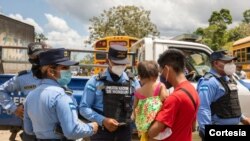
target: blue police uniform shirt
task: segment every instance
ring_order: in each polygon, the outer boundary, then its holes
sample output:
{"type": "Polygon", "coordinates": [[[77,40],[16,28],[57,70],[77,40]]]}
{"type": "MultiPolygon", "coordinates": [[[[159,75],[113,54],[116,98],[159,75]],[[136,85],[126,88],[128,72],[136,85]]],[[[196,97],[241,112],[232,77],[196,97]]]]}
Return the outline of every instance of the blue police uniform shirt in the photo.
{"type": "Polygon", "coordinates": [[[35,134],[38,139],[59,139],[63,137],[54,132],[55,125],[59,123],[61,126],[65,137],[69,139],[76,139],[84,137],[93,135],[94,132],[90,122],[88,125],[82,122],[78,119],[77,108],[73,101],[71,96],[65,94],[64,90],[56,81],[49,79],[43,79],[40,86],[39,86],[34,90],[27,96],[26,101],[24,105],[25,110],[24,113],[24,129],[26,133],[31,134],[35,134]]]}
{"type": "MultiPolygon", "coordinates": [[[[225,94],[225,90],[221,83],[214,77],[212,77],[208,80],[204,80],[203,76],[199,81],[197,85],[197,89],[199,94],[200,100],[200,106],[198,112],[198,118],[199,130],[204,133],[205,133],[205,125],[209,125],[213,124],[220,125],[239,124],[240,120],[240,118],[229,118],[225,119],[219,118],[216,114],[212,115],[211,112],[210,106],[212,102],[214,102],[224,95],[225,94]]],[[[210,72],[211,73],[219,77],[221,77],[215,70],[211,69],[210,72]]],[[[229,77],[227,76],[223,76],[224,80],[229,81],[229,77]]]]}
{"type": "MultiPolygon", "coordinates": [[[[101,126],[102,126],[102,123],[105,117],[103,115],[99,114],[92,109],[96,109],[100,111],[103,111],[103,93],[101,88],[99,87],[104,85],[105,84],[101,81],[96,79],[96,76],[93,76],[86,84],[84,90],[81,101],[79,105],[79,110],[81,115],[87,119],[91,121],[95,121],[96,122],[101,126]]],[[[124,71],[123,73],[118,81],[115,82],[119,83],[123,83],[129,80],[129,79],[126,73],[124,71]]],[[[106,76],[106,80],[113,82],[114,82],[111,77],[109,72],[107,68],[105,72],[104,71],[104,76],[106,76]]],[[[132,87],[135,89],[139,88],[140,86],[139,82],[137,80],[133,80],[135,81],[132,81],[132,87]]]]}
{"type": "Polygon", "coordinates": [[[37,79],[39,78],[34,77],[32,71],[29,70],[24,73],[13,77],[1,85],[0,86],[0,104],[3,108],[7,110],[11,113],[14,113],[17,107],[16,106],[14,102],[10,97],[10,93],[11,94],[15,92],[22,92],[26,97],[30,91],[34,89],[40,84],[41,80],[37,79]]]}

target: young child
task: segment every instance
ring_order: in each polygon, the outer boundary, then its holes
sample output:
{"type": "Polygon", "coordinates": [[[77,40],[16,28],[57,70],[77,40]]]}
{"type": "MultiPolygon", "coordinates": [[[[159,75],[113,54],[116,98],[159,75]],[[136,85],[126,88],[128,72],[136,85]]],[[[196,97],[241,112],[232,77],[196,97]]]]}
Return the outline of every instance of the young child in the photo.
{"type": "Polygon", "coordinates": [[[168,96],[165,85],[162,83],[157,81],[159,71],[157,63],[154,61],[143,61],[138,64],[138,76],[140,80],[141,84],[141,88],[137,89],[135,93],[134,102],[134,110],[132,115],[131,118],[136,120],[135,121],[136,127],[138,131],[140,137],[140,141],[148,141],[147,132],[147,131],[151,124],[153,122],[156,115],[160,109],[165,98],[168,96]]]}

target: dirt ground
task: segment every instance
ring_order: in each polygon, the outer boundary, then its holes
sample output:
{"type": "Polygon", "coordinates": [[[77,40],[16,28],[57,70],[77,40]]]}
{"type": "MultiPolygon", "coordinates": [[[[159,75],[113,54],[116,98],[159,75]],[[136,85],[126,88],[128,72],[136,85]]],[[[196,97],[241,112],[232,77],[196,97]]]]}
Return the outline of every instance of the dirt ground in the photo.
{"type": "MultiPolygon", "coordinates": [[[[9,141],[9,138],[11,134],[9,131],[6,131],[0,130],[0,141],[9,141]]],[[[19,133],[16,138],[16,141],[21,141],[21,139],[19,135],[19,133]]],[[[21,132],[20,131],[20,133],[21,133],[21,132]]]]}
{"type": "MultiPolygon", "coordinates": [[[[0,141],[9,141],[10,133],[9,131],[1,131],[0,129],[0,141]]],[[[194,131],[193,136],[193,141],[201,141],[196,131],[195,133],[194,131]]],[[[18,134],[16,138],[16,141],[21,141],[21,139],[19,135],[20,134],[18,134]]],[[[133,139],[133,141],[140,141],[137,139],[133,139]]],[[[22,132],[18,132],[20,133],[22,132]]]]}

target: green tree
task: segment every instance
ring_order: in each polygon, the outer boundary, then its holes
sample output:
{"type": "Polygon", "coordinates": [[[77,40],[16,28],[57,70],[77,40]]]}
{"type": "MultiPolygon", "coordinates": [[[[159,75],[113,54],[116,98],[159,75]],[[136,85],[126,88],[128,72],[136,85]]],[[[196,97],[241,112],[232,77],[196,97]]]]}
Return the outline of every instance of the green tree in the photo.
{"type": "MultiPolygon", "coordinates": [[[[86,54],[86,56],[85,54],[83,58],[80,62],[80,64],[94,64],[94,56],[93,55],[95,54],[86,54]]],[[[86,67],[88,70],[92,70],[90,69],[93,67],[90,66],[86,67]]]]}
{"type": "Polygon", "coordinates": [[[242,23],[237,26],[233,28],[228,31],[229,37],[228,41],[235,41],[245,37],[250,36],[250,24],[248,24],[244,22],[242,23]]]}
{"type": "Polygon", "coordinates": [[[243,14],[243,18],[244,16],[243,22],[249,24],[250,22],[250,9],[248,10],[246,10],[243,14]]]}
{"type": "Polygon", "coordinates": [[[209,21],[209,25],[212,25],[225,26],[228,24],[231,24],[232,22],[232,16],[230,15],[230,11],[227,9],[221,9],[220,12],[214,11],[211,16],[209,20],[207,21],[209,21]]]}
{"type": "Polygon", "coordinates": [[[118,7],[113,7],[108,10],[104,10],[102,14],[100,16],[91,18],[90,20],[91,24],[89,28],[90,32],[89,43],[91,43],[95,40],[99,38],[102,38],[106,36],[119,36],[125,35],[140,38],[144,37],[148,35],[158,36],[159,34],[156,25],[151,22],[150,17],[150,11],[145,10],[141,8],[134,6],[116,6],[118,7]]]}
{"type": "Polygon", "coordinates": [[[203,38],[201,42],[209,46],[211,49],[216,50],[220,50],[227,42],[229,36],[228,35],[226,31],[228,25],[232,23],[232,16],[230,15],[230,11],[226,9],[221,9],[219,12],[215,11],[212,14],[208,21],[209,22],[209,26],[206,28],[199,28],[194,32],[195,34],[203,36],[203,38]]]}
{"type": "Polygon", "coordinates": [[[48,38],[42,33],[35,33],[35,41],[39,42],[48,40],[48,38]]]}

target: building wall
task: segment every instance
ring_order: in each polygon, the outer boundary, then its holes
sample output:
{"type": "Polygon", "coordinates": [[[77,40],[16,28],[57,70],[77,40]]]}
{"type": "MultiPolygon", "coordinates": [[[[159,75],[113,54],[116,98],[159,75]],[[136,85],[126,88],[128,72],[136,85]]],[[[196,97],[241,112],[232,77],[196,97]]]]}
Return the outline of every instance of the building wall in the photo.
{"type": "MultiPolygon", "coordinates": [[[[15,20],[6,16],[0,14],[0,46],[3,46],[11,48],[11,46],[23,47],[27,47],[27,46],[30,42],[34,42],[35,37],[35,33],[34,26],[15,20]]],[[[1,60],[22,61],[28,61],[27,58],[28,60],[26,49],[15,49],[1,48],[0,57],[1,60]]],[[[29,64],[17,63],[1,63],[0,70],[1,73],[16,73],[21,70],[23,70],[30,67],[30,65],[29,64]]]]}

